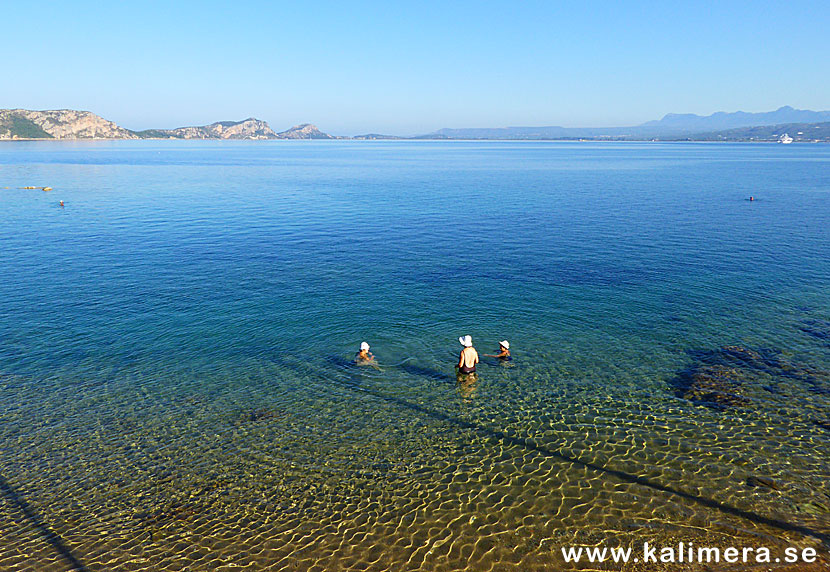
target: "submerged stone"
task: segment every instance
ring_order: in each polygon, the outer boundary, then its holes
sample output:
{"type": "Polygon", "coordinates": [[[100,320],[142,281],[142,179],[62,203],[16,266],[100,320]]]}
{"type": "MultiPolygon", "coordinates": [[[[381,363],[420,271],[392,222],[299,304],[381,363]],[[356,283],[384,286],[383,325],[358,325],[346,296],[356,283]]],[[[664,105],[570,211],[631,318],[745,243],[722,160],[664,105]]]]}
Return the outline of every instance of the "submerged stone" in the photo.
{"type": "Polygon", "coordinates": [[[740,365],[748,360],[757,360],[759,356],[753,352],[733,346],[727,346],[718,350],[698,354],[695,362],[688,368],[679,372],[673,383],[677,394],[687,400],[720,408],[743,407],[748,405],[750,401],[743,393],[740,365]]]}
{"type": "Polygon", "coordinates": [[[783,378],[803,384],[811,391],[825,393],[829,391],[830,372],[815,369],[806,365],[793,362],[780,351],[768,349],[752,349],[735,345],[727,345],[714,350],[696,351],[689,352],[694,360],[689,367],[679,372],[672,382],[677,395],[689,400],[718,408],[747,407],[751,405],[750,393],[753,387],[775,393],[768,379],[783,378]]]}
{"type": "Polygon", "coordinates": [[[683,394],[684,398],[693,401],[713,404],[718,406],[733,407],[741,407],[749,404],[749,399],[743,395],[738,372],[734,369],[717,366],[706,366],[696,369],[690,376],[690,381],[686,390],[683,394]]]}
{"type": "Polygon", "coordinates": [[[248,423],[264,421],[276,418],[279,414],[278,410],[270,408],[261,407],[259,408],[248,408],[239,410],[235,418],[238,423],[248,423]]]}
{"type": "Polygon", "coordinates": [[[760,487],[778,491],[782,490],[781,489],[781,485],[776,481],[768,477],[760,476],[750,476],[747,480],[746,485],[752,487],[760,487]]]}

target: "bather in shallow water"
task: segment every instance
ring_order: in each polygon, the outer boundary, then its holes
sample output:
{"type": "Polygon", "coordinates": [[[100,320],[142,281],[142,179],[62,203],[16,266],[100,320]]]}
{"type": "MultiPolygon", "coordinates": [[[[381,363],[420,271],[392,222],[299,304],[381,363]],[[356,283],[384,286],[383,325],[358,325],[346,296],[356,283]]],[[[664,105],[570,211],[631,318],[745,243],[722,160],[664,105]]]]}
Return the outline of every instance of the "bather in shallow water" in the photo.
{"type": "Polygon", "coordinates": [[[355,357],[355,363],[359,365],[367,365],[374,362],[375,358],[373,354],[369,351],[370,347],[366,341],[362,342],[358,351],[355,357]]]}
{"type": "Polygon", "coordinates": [[[476,365],[479,361],[479,356],[472,344],[472,340],[470,335],[459,337],[459,341],[464,348],[459,355],[459,361],[457,367],[459,373],[466,374],[476,373],[476,365]]]}
{"type": "Polygon", "coordinates": [[[504,341],[499,342],[499,354],[483,354],[487,357],[491,357],[498,358],[502,362],[507,362],[512,360],[509,349],[511,344],[506,340],[502,340],[504,341]]]}

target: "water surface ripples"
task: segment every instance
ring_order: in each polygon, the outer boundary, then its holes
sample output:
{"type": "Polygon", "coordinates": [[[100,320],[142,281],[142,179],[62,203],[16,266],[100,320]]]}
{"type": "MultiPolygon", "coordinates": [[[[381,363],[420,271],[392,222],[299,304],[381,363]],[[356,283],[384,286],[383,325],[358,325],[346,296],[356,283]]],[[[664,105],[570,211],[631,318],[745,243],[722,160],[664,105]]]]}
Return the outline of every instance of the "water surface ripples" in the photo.
{"type": "Polygon", "coordinates": [[[563,568],[558,549],[567,544],[675,543],[827,547],[830,542],[830,310],[829,152],[824,146],[413,142],[136,142],[48,143],[7,144],[0,149],[0,489],[0,569],[178,570],[249,569],[357,570],[542,570],[563,568]],[[516,351],[510,365],[485,359],[475,383],[457,383],[453,371],[458,335],[470,333],[483,354],[507,337],[516,351]],[[353,366],[350,358],[361,340],[370,341],[382,369],[353,366]],[[52,185],[52,193],[19,189],[31,185],[52,185]]]}

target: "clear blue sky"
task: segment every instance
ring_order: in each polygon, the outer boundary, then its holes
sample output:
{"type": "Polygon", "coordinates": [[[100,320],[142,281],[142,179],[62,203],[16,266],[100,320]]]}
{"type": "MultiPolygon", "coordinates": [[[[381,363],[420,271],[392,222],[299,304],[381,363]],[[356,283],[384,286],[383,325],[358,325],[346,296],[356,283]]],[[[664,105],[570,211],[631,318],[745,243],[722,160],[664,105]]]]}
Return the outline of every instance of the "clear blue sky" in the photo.
{"type": "Polygon", "coordinates": [[[784,105],[817,110],[830,109],[830,2],[751,2],[659,1],[647,2],[450,2],[302,2],[232,1],[50,2],[1,0],[3,65],[0,74],[0,106],[38,109],[71,108],[91,110],[128,128],[173,127],[255,117],[267,120],[277,131],[305,121],[336,134],[382,133],[415,134],[446,127],[538,125],[613,126],[638,124],[669,112],[768,111],[784,105]]]}

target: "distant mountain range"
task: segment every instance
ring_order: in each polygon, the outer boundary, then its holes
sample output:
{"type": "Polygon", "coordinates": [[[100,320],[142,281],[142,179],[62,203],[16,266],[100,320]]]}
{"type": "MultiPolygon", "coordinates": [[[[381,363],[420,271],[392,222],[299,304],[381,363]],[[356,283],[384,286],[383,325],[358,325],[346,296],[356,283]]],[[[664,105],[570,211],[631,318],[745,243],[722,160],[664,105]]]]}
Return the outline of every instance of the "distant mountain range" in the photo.
{"type": "Polygon", "coordinates": [[[830,122],[830,111],[818,111],[800,110],[785,106],[771,112],[759,113],[736,112],[732,113],[719,112],[708,116],[701,116],[693,114],[667,114],[661,119],[635,126],[611,128],[567,128],[558,126],[450,129],[443,129],[416,138],[429,139],[503,139],[539,140],[550,139],[640,140],[658,139],[663,140],[693,139],[712,140],[712,136],[719,132],[738,128],[790,124],[812,124],[830,122]]]}
{"type": "Polygon", "coordinates": [[[249,118],[242,121],[224,121],[203,126],[133,131],[123,128],[88,111],[64,110],[36,111],[20,109],[1,109],[0,114],[0,139],[182,139],[236,139],[245,140],[268,139],[336,139],[336,137],[322,132],[312,124],[302,124],[278,133],[274,132],[266,122],[253,118],[249,118]]]}
{"type": "Polygon", "coordinates": [[[802,123],[800,124],[830,122],[830,111],[815,111],[795,109],[789,106],[784,106],[774,111],[759,113],[749,113],[740,111],[731,113],[719,112],[706,116],[701,116],[693,114],[668,114],[658,121],[651,121],[644,123],[641,127],[683,130],[689,132],[719,131],[744,127],[802,123]]]}
{"type": "MultiPolygon", "coordinates": [[[[541,140],[659,140],[663,141],[686,140],[715,141],[774,141],[787,132],[795,141],[830,141],[830,111],[800,110],[785,106],[774,111],[762,113],[720,112],[707,116],[688,114],[668,114],[661,119],[630,127],[592,128],[568,128],[557,126],[442,129],[428,134],[412,137],[376,134],[359,135],[351,138],[370,140],[401,139],[541,140]]],[[[274,132],[265,121],[249,118],[242,121],[224,121],[202,126],[134,131],[123,128],[88,111],[65,110],[35,111],[20,109],[0,109],[0,139],[242,139],[246,140],[269,139],[350,139],[330,135],[309,124],[302,124],[280,132],[274,132]]]]}

